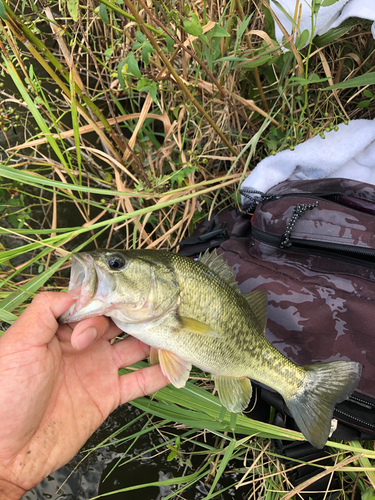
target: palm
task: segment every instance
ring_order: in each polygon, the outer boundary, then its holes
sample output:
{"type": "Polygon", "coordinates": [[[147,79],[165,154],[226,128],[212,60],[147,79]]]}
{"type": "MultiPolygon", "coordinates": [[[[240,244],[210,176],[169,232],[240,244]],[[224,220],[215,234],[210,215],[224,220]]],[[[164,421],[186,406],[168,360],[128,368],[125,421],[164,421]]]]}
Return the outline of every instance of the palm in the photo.
{"type": "Polygon", "coordinates": [[[32,339],[27,342],[24,335],[21,342],[16,338],[0,350],[0,379],[4,381],[0,387],[0,422],[0,477],[17,485],[26,490],[32,488],[52,471],[69,461],[106,417],[120,404],[165,385],[165,379],[157,372],[146,372],[153,367],[121,377],[117,376],[119,368],[144,358],[147,353],[147,347],[131,337],[115,345],[109,344],[108,339],[114,337],[118,330],[114,325],[109,327],[107,318],[93,318],[85,321],[98,326],[98,331],[106,331],[103,337],[84,350],[78,351],[70,345],[71,329],[68,325],[60,325],[56,335],[46,344],[35,345],[32,339]]]}

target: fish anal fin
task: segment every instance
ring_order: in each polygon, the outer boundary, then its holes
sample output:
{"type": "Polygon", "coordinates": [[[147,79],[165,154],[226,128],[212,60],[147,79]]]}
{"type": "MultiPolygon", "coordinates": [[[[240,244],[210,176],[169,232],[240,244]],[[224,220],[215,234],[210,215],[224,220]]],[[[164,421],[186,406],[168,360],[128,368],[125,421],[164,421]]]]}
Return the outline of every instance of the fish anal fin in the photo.
{"type": "Polygon", "coordinates": [[[221,336],[217,332],[213,331],[211,327],[204,323],[192,318],[180,317],[180,322],[181,328],[189,330],[192,333],[210,337],[214,337],[218,338],[221,336]]]}
{"type": "Polygon", "coordinates": [[[167,350],[159,349],[158,354],[159,361],[162,369],[163,374],[167,377],[174,386],[178,388],[184,387],[189,376],[192,366],[190,363],[182,359],[177,355],[167,350]]]}
{"type": "Polygon", "coordinates": [[[237,378],[222,376],[214,376],[214,377],[215,382],[215,386],[217,389],[221,403],[231,412],[237,413],[245,410],[251,400],[252,392],[251,380],[245,377],[241,378],[237,378]]]}
{"type": "Polygon", "coordinates": [[[267,318],[267,291],[262,289],[258,289],[251,292],[242,294],[242,295],[249,304],[254,315],[260,328],[261,332],[265,333],[267,318]]]}
{"type": "Polygon", "coordinates": [[[158,348],[152,347],[150,349],[150,363],[153,365],[159,364],[158,348]]]}
{"type": "Polygon", "coordinates": [[[239,288],[236,279],[235,274],[232,267],[228,265],[226,260],[224,260],[223,256],[217,254],[216,249],[211,252],[207,249],[205,253],[199,255],[198,261],[205,265],[210,269],[215,272],[228,284],[232,287],[239,292],[239,288]]]}

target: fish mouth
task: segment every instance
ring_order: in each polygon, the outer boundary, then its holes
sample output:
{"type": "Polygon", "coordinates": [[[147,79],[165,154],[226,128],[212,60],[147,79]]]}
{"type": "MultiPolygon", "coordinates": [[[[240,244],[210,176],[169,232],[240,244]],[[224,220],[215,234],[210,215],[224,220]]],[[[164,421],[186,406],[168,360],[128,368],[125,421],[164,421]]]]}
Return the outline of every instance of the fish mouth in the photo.
{"type": "Polygon", "coordinates": [[[68,291],[75,292],[73,297],[77,297],[77,301],[63,314],[58,319],[59,323],[67,323],[79,321],[86,318],[105,314],[106,310],[106,305],[103,299],[97,293],[98,288],[100,271],[96,267],[93,257],[89,253],[72,254],[71,274],[68,291]]]}

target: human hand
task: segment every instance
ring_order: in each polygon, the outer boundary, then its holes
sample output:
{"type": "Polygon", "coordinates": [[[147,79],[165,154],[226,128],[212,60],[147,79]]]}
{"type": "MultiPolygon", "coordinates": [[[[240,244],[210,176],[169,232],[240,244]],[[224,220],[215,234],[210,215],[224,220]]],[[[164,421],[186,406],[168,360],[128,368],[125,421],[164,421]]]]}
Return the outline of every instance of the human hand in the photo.
{"type": "Polygon", "coordinates": [[[131,336],[113,345],[108,342],[121,332],[107,317],[90,318],[73,325],[59,325],[56,319],[74,303],[73,294],[46,292],[38,295],[18,319],[0,338],[0,498],[11,500],[19,499],[26,491],[32,488],[50,473],[67,463],[78,451],[112,411],[122,404],[140,396],[153,393],[169,383],[157,364],[122,376],[117,375],[119,368],[127,366],[146,358],[149,354],[149,347],[131,336]]]}

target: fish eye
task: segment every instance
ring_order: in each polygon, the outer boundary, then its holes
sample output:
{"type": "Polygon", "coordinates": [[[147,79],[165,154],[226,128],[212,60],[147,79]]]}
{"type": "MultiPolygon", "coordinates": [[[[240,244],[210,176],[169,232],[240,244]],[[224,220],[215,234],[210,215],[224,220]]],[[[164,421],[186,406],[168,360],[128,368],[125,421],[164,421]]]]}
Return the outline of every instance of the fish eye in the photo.
{"type": "Polygon", "coordinates": [[[117,256],[110,257],[108,260],[108,265],[110,269],[115,270],[121,270],[125,265],[125,261],[122,257],[117,255],[117,256]]]}

